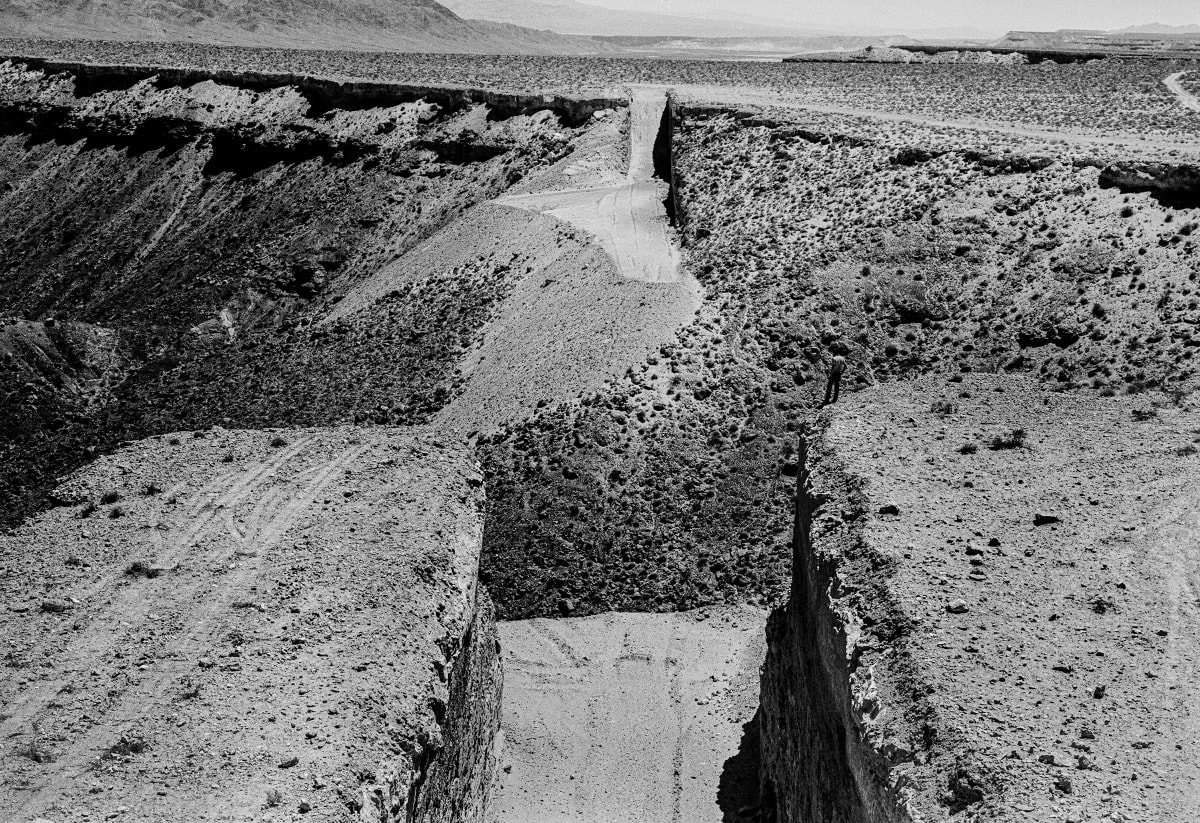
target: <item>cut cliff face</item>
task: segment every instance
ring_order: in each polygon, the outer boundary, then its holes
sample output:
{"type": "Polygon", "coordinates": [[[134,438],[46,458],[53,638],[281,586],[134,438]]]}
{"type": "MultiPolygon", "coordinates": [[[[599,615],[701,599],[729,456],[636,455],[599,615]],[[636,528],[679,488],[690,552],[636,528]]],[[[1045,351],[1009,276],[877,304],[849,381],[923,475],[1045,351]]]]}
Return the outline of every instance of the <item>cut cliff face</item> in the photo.
{"type": "Polygon", "coordinates": [[[1047,392],[1018,377],[978,376],[879,386],[834,406],[807,432],[798,498],[794,585],[790,603],[771,617],[762,694],[763,778],[781,821],[1012,820],[1194,820],[1200,763],[1188,745],[1200,724],[1188,686],[1200,654],[1195,638],[1200,616],[1190,584],[1200,567],[1194,547],[1200,486],[1195,440],[1200,417],[1194,405],[1177,406],[1161,395],[1126,398],[1047,392]]]}
{"type": "Polygon", "coordinates": [[[343,428],[171,435],[138,442],[74,475],[55,492],[60,505],[0,539],[0,587],[6,607],[0,617],[3,750],[0,786],[0,816],[9,821],[97,819],[131,808],[139,821],[226,819],[290,820],[298,809],[316,820],[479,821],[493,777],[500,701],[500,663],[491,606],[476,582],[482,535],[482,480],[466,453],[447,447],[428,433],[343,428]]]}

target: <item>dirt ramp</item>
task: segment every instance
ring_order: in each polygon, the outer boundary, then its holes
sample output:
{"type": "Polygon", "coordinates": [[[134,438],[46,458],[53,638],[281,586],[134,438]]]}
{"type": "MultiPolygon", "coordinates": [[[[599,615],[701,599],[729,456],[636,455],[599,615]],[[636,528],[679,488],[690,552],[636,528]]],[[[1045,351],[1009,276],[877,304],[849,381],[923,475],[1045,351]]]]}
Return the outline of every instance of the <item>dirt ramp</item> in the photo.
{"type": "Polygon", "coordinates": [[[500,624],[506,667],[504,767],[491,819],[527,823],[653,823],[657,821],[717,822],[743,802],[735,784],[742,773],[755,732],[747,729],[755,714],[763,649],[764,613],[748,607],[726,607],[672,614],[615,613],[580,619],[515,621],[500,624]]]}
{"type": "Polygon", "coordinates": [[[0,671],[3,740],[0,818],[11,821],[100,819],[159,820],[282,820],[304,811],[314,820],[477,820],[482,814],[494,767],[493,742],[499,719],[500,670],[490,604],[477,586],[482,501],[481,478],[467,455],[423,433],[345,429],[183,433],[140,441],[74,475],[55,492],[62,505],[0,538],[0,633],[6,665],[0,671]]]}

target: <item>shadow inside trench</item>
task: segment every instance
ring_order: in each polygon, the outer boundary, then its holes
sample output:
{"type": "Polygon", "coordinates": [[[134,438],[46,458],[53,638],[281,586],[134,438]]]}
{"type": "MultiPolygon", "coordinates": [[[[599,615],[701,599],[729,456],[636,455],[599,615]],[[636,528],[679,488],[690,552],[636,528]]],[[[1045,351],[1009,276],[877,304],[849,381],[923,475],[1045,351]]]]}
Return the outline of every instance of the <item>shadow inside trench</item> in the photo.
{"type": "Polygon", "coordinates": [[[717,801],[722,813],[722,823],[768,823],[772,820],[771,811],[774,804],[764,797],[759,785],[761,758],[759,727],[760,711],[756,711],[754,717],[743,725],[743,733],[737,753],[725,761],[719,782],[717,801]]]}

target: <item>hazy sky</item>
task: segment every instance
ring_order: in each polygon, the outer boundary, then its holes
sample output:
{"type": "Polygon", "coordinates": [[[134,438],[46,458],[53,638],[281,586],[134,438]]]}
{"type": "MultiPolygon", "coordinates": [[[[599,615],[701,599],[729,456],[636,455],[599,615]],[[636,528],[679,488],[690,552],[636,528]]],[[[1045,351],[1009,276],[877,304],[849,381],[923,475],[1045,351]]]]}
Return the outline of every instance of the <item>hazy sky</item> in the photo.
{"type": "Polygon", "coordinates": [[[780,18],[799,25],[878,28],[882,27],[926,29],[969,26],[987,30],[1081,28],[1110,29],[1155,22],[1173,25],[1200,24],[1200,2],[1196,0],[581,0],[592,5],[695,16],[713,14],[780,18]]]}

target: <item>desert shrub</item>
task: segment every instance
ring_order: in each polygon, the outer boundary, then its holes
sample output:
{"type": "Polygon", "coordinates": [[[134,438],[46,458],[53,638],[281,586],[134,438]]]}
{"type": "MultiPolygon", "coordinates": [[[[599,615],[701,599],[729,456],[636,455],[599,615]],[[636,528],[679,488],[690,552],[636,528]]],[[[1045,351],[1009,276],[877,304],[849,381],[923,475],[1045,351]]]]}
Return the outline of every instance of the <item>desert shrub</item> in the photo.
{"type": "Polygon", "coordinates": [[[107,505],[110,504],[115,503],[121,499],[120,493],[114,490],[110,490],[103,494],[100,499],[101,504],[107,505]]]}
{"type": "Polygon", "coordinates": [[[160,494],[163,490],[155,483],[152,482],[145,485],[142,492],[144,496],[152,496],[160,494]]]}
{"type": "Polygon", "coordinates": [[[998,435],[990,441],[989,446],[990,450],[1000,450],[1026,448],[1027,431],[1024,429],[1019,428],[1002,435],[998,435]]]}
{"type": "Polygon", "coordinates": [[[966,443],[958,449],[959,453],[966,455],[970,455],[975,454],[978,450],[978,446],[974,443],[966,443]]]}
{"type": "Polygon", "coordinates": [[[287,441],[283,438],[279,436],[275,436],[270,442],[270,446],[274,448],[278,448],[287,445],[287,441]]]}
{"type": "Polygon", "coordinates": [[[1195,445],[1189,444],[1179,448],[1176,452],[1177,456],[1183,457],[1195,455],[1199,450],[1195,445]]]}
{"type": "Polygon", "coordinates": [[[1134,409],[1132,412],[1132,416],[1135,421],[1144,422],[1157,418],[1157,410],[1151,408],[1147,409],[1134,409]]]}
{"type": "Polygon", "coordinates": [[[36,729],[35,733],[27,743],[17,748],[15,752],[17,755],[25,758],[35,763],[42,764],[49,763],[53,761],[52,753],[44,746],[36,729]]]}
{"type": "Polygon", "coordinates": [[[142,736],[138,735],[123,735],[114,745],[109,748],[108,756],[130,756],[142,753],[148,748],[148,744],[142,736]]]}
{"type": "Polygon", "coordinates": [[[140,577],[153,579],[160,575],[162,569],[154,568],[141,561],[133,561],[127,568],[125,574],[130,577],[140,577]]]}

